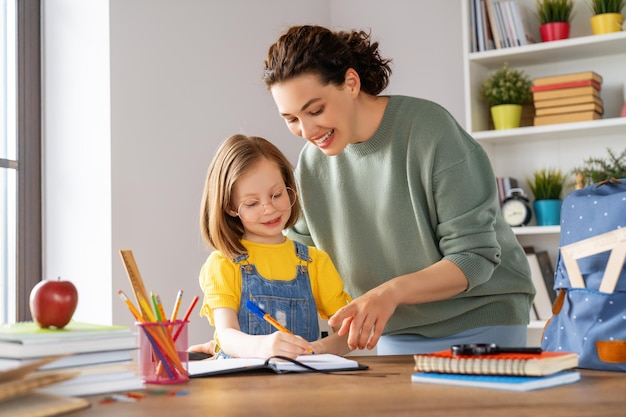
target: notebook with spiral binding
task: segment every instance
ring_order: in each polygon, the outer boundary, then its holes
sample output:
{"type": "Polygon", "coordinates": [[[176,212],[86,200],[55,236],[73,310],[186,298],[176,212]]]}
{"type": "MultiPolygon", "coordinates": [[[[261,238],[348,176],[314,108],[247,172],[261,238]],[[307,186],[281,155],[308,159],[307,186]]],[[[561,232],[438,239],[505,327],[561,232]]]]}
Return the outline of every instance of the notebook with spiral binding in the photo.
{"type": "Polygon", "coordinates": [[[450,350],[439,351],[439,352],[424,354],[414,354],[415,372],[430,372],[462,374],[544,376],[552,374],[578,366],[578,354],[570,352],[563,352],[543,351],[539,353],[500,353],[476,356],[466,355],[454,356],[450,350]]]}

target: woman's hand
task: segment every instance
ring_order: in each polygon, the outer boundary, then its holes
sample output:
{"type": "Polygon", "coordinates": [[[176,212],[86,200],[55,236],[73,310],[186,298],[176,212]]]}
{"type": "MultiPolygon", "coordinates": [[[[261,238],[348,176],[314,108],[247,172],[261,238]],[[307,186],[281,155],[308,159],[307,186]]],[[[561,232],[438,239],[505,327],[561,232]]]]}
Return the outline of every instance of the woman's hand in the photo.
{"type": "Polygon", "coordinates": [[[444,259],[422,270],[397,277],[378,286],[355,299],[348,305],[342,308],[329,319],[328,324],[332,327],[341,326],[337,332],[340,336],[349,333],[348,342],[349,349],[374,349],[388,321],[399,304],[417,304],[446,299],[462,292],[468,288],[469,283],[462,270],[455,263],[444,259]]]}
{"type": "Polygon", "coordinates": [[[382,285],[369,291],[360,297],[354,299],[351,303],[337,311],[329,320],[328,323],[331,327],[339,327],[337,334],[341,336],[348,334],[347,344],[351,350],[360,349],[373,349],[376,345],[380,337],[387,322],[397,307],[398,303],[392,291],[382,285]]]}

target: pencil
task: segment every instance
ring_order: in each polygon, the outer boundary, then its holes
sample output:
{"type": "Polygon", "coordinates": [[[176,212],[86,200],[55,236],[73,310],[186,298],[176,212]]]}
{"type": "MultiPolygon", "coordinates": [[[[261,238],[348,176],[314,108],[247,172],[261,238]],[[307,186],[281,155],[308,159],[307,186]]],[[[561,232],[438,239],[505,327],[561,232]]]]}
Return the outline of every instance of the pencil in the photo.
{"type": "Polygon", "coordinates": [[[163,321],[163,317],[161,316],[159,307],[158,306],[158,302],[157,298],[155,294],[151,292],[150,295],[152,302],[157,321],[159,322],[163,321]]]}
{"type": "Polygon", "coordinates": [[[171,322],[176,321],[178,313],[182,299],[183,294],[183,290],[182,289],[178,291],[173,309],[170,320],[173,321],[171,322]]]}
{"type": "Polygon", "coordinates": [[[137,321],[142,322],[143,322],[143,318],[139,311],[134,306],[131,301],[125,294],[122,290],[119,290],[118,293],[123,301],[126,303],[129,309],[137,321]]]}
{"type": "Polygon", "coordinates": [[[199,299],[200,298],[196,295],[193,299],[182,320],[183,323],[180,325],[173,337],[173,341],[175,342],[178,338],[183,329],[184,323],[188,320],[190,316],[192,311],[199,299]]]}
{"type": "Polygon", "coordinates": [[[159,295],[155,295],[157,307],[158,316],[160,316],[160,321],[167,321],[167,317],[164,311],[163,305],[162,303],[159,295]]]}

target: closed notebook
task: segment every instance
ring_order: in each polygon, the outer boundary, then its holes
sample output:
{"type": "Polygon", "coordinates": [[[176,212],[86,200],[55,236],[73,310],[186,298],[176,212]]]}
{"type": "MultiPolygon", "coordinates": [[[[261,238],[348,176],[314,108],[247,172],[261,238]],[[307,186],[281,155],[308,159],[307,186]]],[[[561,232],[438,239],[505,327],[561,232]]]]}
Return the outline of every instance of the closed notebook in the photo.
{"type": "Polygon", "coordinates": [[[412,382],[419,383],[430,383],[478,388],[484,388],[513,391],[527,391],[547,388],[576,382],[580,380],[580,373],[577,371],[565,371],[546,376],[518,376],[484,375],[451,374],[441,373],[414,373],[411,377],[412,382]]]}
{"type": "Polygon", "coordinates": [[[431,372],[464,374],[538,376],[543,376],[552,374],[578,366],[578,354],[571,352],[552,352],[544,351],[538,354],[526,353],[505,353],[477,356],[454,356],[450,350],[446,350],[438,352],[425,354],[414,354],[415,372],[431,372]]]}
{"type": "Polygon", "coordinates": [[[75,322],[70,322],[64,329],[41,329],[33,322],[23,322],[0,326],[0,358],[7,359],[26,359],[35,358],[58,354],[81,353],[113,350],[136,349],[137,345],[137,337],[128,326],[110,325],[103,325],[75,322]]]}

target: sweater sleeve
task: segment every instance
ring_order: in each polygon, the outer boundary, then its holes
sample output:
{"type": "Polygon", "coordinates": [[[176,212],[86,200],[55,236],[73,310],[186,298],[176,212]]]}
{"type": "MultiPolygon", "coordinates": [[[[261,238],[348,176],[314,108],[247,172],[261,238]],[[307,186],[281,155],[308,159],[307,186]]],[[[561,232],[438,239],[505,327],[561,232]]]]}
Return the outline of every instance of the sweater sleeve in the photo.
{"type": "Polygon", "coordinates": [[[451,120],[447,128],[441,130],[443,136],[439,139],[434,155],[432,193],[438,220],[436,231],[443,258],[452,261],[462,269],[469,282],[468,291],[490,279],[501,258],[501,249],[495,230],[495,225],[499,212],[496,183],[489,159],[481,146],[476,142],[459,126],[451,120]],[[437,161],[447,161],[443,164],[437,165],[437,161]]]}

